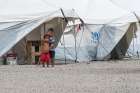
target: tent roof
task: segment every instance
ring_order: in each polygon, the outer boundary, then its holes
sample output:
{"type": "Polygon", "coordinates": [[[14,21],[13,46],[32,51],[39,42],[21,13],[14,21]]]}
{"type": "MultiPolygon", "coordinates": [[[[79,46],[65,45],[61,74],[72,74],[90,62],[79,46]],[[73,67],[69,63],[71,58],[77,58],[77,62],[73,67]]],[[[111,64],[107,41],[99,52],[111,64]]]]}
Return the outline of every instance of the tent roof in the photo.
{"type": "Polygon", "coordinates": [[[51,4],[57,6],[55,7],[60,7],[66,9],[71,9],[73,8],[77,14],[77,16],[81,17],[84,21],[84,22],[94,24],[103,23],[103,24],[111,22],[111,23],[114,22],[114,23],[121,22],[121,23],[128,22],[137,21],[133,15],[133,14],[130,13],[130,11],[125,11],[127,10],[120,8],[122,7],[117,6],[114,4],[109,0],[54,0],[48,1],[50,0],[45,0],[43,1],[47,1],[51,3],[51,4]]]}
{"type": "Polygon", "coordinates": [[[139,6],[140,0],[110,0],[111,2],[119,7],[121,7],[121,8],[132,12],[136,11],[134,12],[140,12],[140,4],[139,6]]]}
{"type": "Polygon", "coordinates": [[[7,16],[11,15],[14,16],[12,15],[17,15],[21,16],[22,14],[22,16],[34,14],[39,13],[51,11],[55,10],[57,9],[52,6],[43,2],[41,1],[43,0],[0,0],[0,16],[5,16],[9,15],[7,16]]]}
{"type": "MultiPolygon", "coordinates": [[[[45,17],[52,17],[50,18],[57,17],[63,17],[62,12],[61,14],[60,8],[56,7],[55,6],[50,4],[50,3],[45,1],[45,2],[42,0],[0,0],[0,22],[5,22],[20,21],[33,20],[37,18],[43,17],[47,16],[45,17]]],[[[68,17],[70,17],[74,16],[73,13],[72,9],[66,10],[64,9],[65,15],[68,17]]]]}
{"type": "MultiPolygon", "coordinates": [[[[69,16],[75,16],[82,18],[85,23],[92,24],[97,24],[116,23],[121,23],[128,22],[137,21],[135,17],[129,12],[112,3],[110,0],[0,0],[0,22],[3,21],[11,20],[11,19],[15,21],[21,19],[28,19],[35,18],[39,16],[42,16],[47,15],[60,9],[61,8],[65,10],[70,9],[70,10],[73,9],[75,10],[75,14],[71,15],[71,13],[69,16]]],[[[60,11],[59,14],[55,14],[56,16],[60,16],[60,11]]]]}

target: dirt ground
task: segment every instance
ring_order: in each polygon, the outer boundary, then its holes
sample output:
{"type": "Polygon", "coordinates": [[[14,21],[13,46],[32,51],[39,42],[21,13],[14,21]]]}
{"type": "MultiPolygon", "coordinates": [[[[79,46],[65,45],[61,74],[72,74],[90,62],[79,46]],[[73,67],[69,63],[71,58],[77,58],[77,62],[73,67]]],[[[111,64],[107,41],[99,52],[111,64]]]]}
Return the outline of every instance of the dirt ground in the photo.
{"type": "Polygon", "coordinates": [[[41,66],[29,65],[16,65],[4,66],[0,65],[0,93],[140,93],[140,60],[132,60],[128,61],[124,60],[126,61],[115,61],[93,62],[89,64],[85,63],[70,64],[64,65],[58,65],[53,68],[42,68],[41,66]]]}

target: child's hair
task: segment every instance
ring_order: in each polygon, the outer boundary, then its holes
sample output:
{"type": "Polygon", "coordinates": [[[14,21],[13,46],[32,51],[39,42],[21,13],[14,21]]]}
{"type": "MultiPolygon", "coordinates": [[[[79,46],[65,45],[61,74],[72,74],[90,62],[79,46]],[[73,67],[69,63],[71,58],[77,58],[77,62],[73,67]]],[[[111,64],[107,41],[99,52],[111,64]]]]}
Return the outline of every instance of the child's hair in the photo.
{"type": "Polygon", "coordinates": [[[49,28],[48,31],[54,32],[54,29],[53,28],[49,28]]]}

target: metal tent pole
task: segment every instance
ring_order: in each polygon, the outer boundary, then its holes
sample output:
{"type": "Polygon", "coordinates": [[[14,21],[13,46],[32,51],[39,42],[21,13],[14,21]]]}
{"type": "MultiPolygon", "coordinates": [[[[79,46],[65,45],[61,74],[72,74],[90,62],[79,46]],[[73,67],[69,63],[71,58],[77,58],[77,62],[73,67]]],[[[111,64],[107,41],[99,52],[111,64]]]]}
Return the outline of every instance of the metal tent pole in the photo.
{"type": "MultiPolygon", "coordinates": [[[[67,64],[66,55],[66,50],[65,41],[64,32],[61,34],[63,35],[63,39],[64,51],[64,58],[65,64],[67,64]]],[[[61,29],[63,32],[63,20],[62,23],[62,29],[61,29]]]]}
{"type": "Polygon", "coordinates": [[[74,24],[74,37],[75,49],[75,63],[77,63],[77,42],[76,35],[75,24],[75,20],[73,20],[74,24]]]}
{"type": "MultiPolygon", "coordinates": [[[[68,23],[68,19],[66,17],[62,8],[60,10],[64,18],[64,20],[63,22],[62,20],[62,25],[62,32],[64,27],[63,25],[64,21],[66,21],[64,22],[68,23]]],[[[63,31],[63,36],[64,48],[64,54],[65,60],[65,64],[67,64],[66,55],[66,51],[65,40],[64,33],[63,31]]]]}

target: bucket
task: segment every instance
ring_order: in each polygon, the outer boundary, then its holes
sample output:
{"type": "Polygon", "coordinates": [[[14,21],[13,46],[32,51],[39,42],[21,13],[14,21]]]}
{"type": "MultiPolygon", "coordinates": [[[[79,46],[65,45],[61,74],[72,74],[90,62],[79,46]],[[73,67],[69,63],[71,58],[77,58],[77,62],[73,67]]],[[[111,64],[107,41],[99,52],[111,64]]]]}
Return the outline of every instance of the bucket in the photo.
{"type": "Polygon", "coordinates": [[[10,65],[16,65],[17,63],[17,58],[15,53],[11,53],[7,54],[7,64],[10,65]]]}

